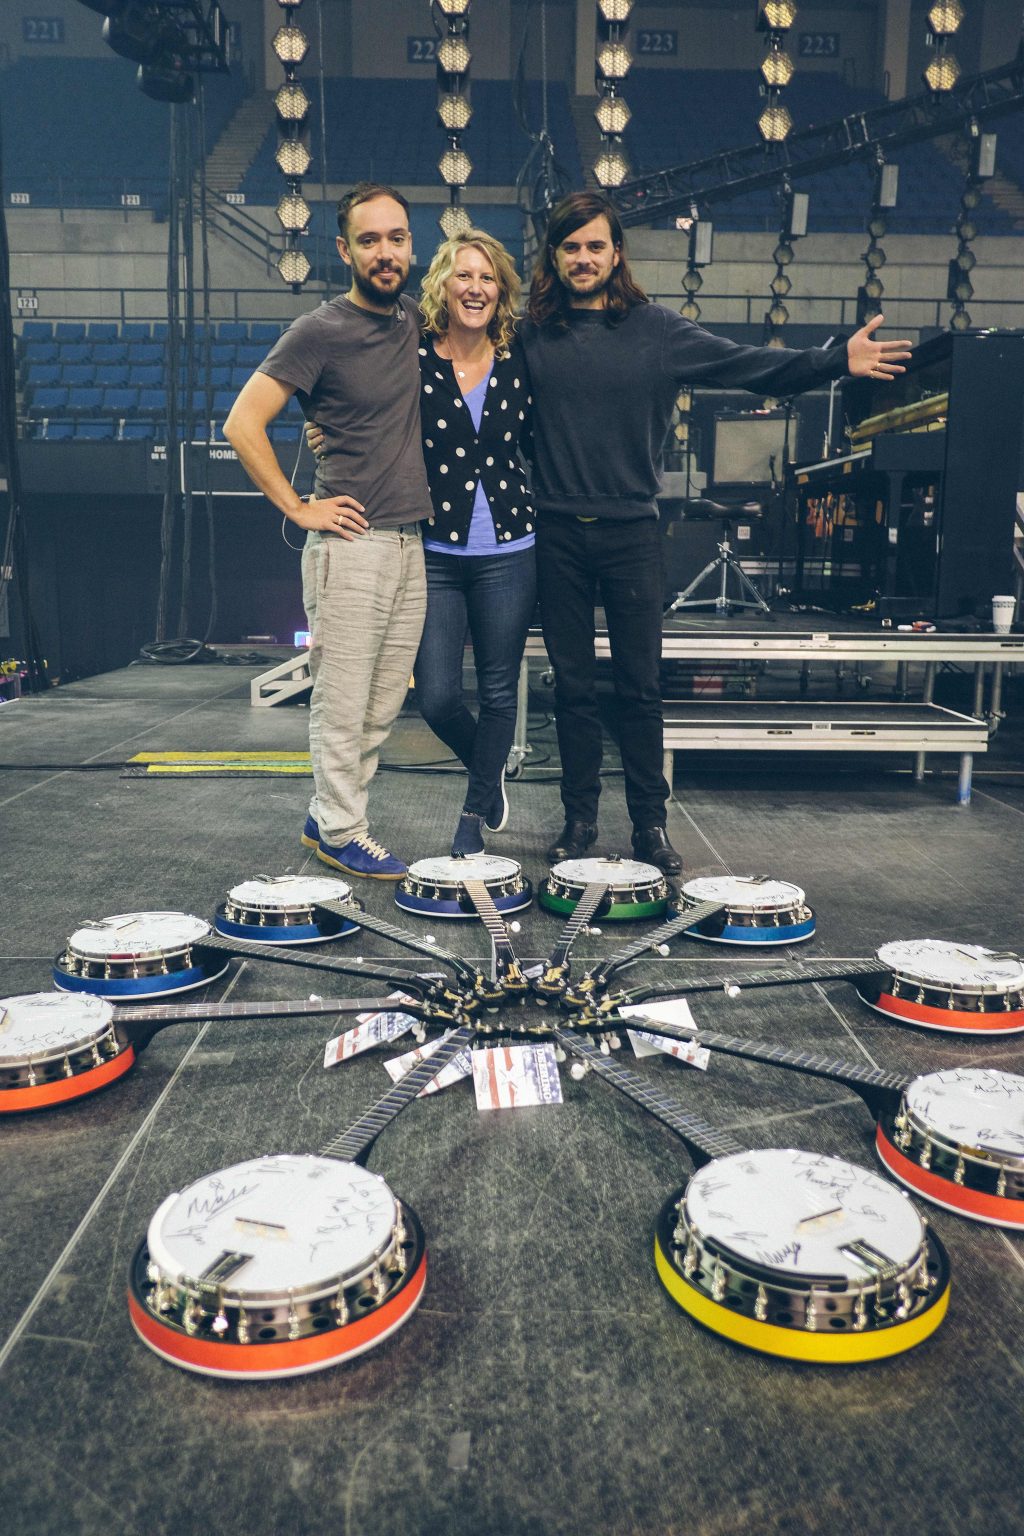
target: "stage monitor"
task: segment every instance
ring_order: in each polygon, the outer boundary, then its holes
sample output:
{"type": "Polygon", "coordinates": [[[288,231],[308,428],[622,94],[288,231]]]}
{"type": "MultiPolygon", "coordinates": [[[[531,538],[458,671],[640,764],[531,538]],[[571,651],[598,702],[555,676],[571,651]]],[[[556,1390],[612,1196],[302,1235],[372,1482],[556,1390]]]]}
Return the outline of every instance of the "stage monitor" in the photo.
{"type": "MultiPolygon", "coordinates": [[[[714,421],[713,485],[766,485],[783,478],[784,452],[786,448],[786,421],[784,411],[755,413],[716,413],[714,421]],[[774,459],[774,477],[771,471],[774,459]]],[[[786,457],[792,463],[796,455],[798,419],[794,412],[790,417],[786,457]]]]}

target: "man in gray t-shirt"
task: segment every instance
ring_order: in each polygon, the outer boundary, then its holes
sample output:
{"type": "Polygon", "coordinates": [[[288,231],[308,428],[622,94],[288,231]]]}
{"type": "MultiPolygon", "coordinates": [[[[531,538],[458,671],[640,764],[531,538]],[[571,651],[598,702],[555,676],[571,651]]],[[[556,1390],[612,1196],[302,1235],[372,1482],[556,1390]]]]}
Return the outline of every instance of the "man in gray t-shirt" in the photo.
{"type": "Polygon", "coordinates": [[[419,412],[418,311],[402,293],[412,260],[407,203],[394,189],[362,183],[338,203],[339,253],[352,272],[352,290],[293,323],[240,393],[223,429],[251,479],[286,517],[308,532],[302,559],[303,597],[311,632],[310,664],[313,684],[309,727],[314,790],[301,840],[323,862],[349,875],[401,879],[407,866],[368,833],[367,796],[379,751],[403,702],[419,644],[427,598],[419,523],[431,510],[420,440],[419,412]],[[302,501],[278,466],[266,429],[293,395],[325,432],[325,450],[317,466],[314,496],[302,501]]]}

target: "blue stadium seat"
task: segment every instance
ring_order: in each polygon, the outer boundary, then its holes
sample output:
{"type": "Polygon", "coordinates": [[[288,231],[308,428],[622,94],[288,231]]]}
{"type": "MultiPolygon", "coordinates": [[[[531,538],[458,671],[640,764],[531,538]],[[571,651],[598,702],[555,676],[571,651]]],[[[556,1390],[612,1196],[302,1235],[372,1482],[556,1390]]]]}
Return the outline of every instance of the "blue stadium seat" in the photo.
{"type": "Polygon", "coordinates": [[[275,443],[294,443],[300,441],[302,430],[298,423],[278,422],[272,425],[270,433],[271,441],[275,443]]]}
{"type": "Polygon", "coordinates": [[[95,373],[95,382],[103,388],[114,388],[123,386],[127,383],[129,370],[127,363],[117,363],[98,366],[95,373]]]}
{"type": "Polygon", "coordinates": [[[163,344],[146,340],[130,340],[129,345],[129,359],[132,364],[140,365],[163,364],[165,348],[163,344]]]}
{"type": "Polygon", "coordinates": [[[121,440],[151,440],[155,437],[156,425],[155,421],[127,421],[122,425],[121,440]]]}
{"type": "Polygon", "coordinates": [[[168,332],[168,322],[164,321],[153,321],[151,328],[152,337],[154,341],[162,341],[166,340],[168,332]]]}
{"type": "Polygon", "coordinates": [[[213,365],[233,365],[235,361],[236,346],[234,342],[227,343],[215,342],[210,346],[210,360],[213,365]]]}
{"type": "Polygon", "coordinates": [[[31,340],[24,344],[24,358],[30,364],[42,364],[56,362],[60,354],[60,350],[55,342],[44,340],[31,340]]]}
{"type": "Polygon", "coordinates": [[[48,420],[38,423],[33,434],[36,439],[51,441],[67,441],[74,437],[75,425],[72,421],[60,420],[48,420]]]}
{"type": "Polygon", "coordinates": [[[102,408],[103,412],[119,417],[124,417],[132,414],[136,411],[138,404],[138,390],[129,388],[108,388],[103,391],[102,408]]]}
{"type": "Polygon", "coordinates": [[[137,409],[140,415],[156,418],[161,418],[166,415],[168,399],[167,391],[163,388],[145,388],[139,390],[137,409]]]}
{"type": "Polygon", "coordinates": [[[263,345],[241,344],[237,346],[235,360],[237,365],[244,365],[249,373],[260,364],[265,358],[269,349],[263,345]]]}
{"type": "Polygon", "coordinates": [[[215,391],[213,403],[213,417],[222,420],[229,414],[236,398],[234,391],[229,390],[215,391]]]}
{"type": "Polygon", "coordinates": [[[152,388],[157,387],[163,382],[164,370],[160,365],[146,364],[148,365],[132,365],[129,369],[128,384],[142,388],[152,388]]]}
{"type": "Polygon", "coordinates": [[[130,343],[149,342],[151,337],[151,326],[149,322],[131,321],[125,321],[121,327],[121,338],[130,343]]]}
{"type": "Polygon", "coordinates": [[[226,366],[215,366],[210,369],[210,386],[214,390],[230,388],[232,369],[226,366]]]}
{"type": "Polygon", "coordinates": [[[289,399],[284,414],[288,417],[292,417],[300,420],[304,419],[302,408],[297,397],[293,394],[289,399]]]}
{"type": "Polygon", "coordinates": [[[216,324],[216,333],[218,342],[240,342],[244,343],[248,341],[249,332],[247,322],[235,322],[221,321],[216,324]]]}
{"type": "Polygon", "coordinates": [[[60,366],[54,363],[34,363],[29,365],[26,381],[27,387],[33,388],[52,387],[59,385],[62,381],[60,366]]]}
{"type": "Polygon", "coordinates": [[[86,325],[82,322],[58,321],[55,326],[55,336],[58,341],[77,342],[84,342],[86,335],[86,325]]]}
{"type": "Polygon", "coordinates": [[[53,339],[53,325],[52,321],[34,320],[27,320],[22,324],[21,337],[23,344],[32,341],[48,341],[53,339]]]}
{"type": "Polygon", "coordinates": [[[276,322],[250,322],[250,341],[264,345],[269,349],[277,340],[282,332],[282,325],[276,322]]]}
{"type": "Polygon", "coordinates": [[[82,364],[63,364],[60,369],[60,381],[70,387],[81,387],[93,384],[95,380],[96,368],[91,362],[82,364]]]}
{"type": "Polygon", "coordinates": [[[88,339],[92,342],[110,342],[119,340],[119,330],[116,322],[101,322],[93,321],[88,324],[88,339]]]}
{"type": "Polygon", "coordinates": [[[90,345],[84,342],[64,341],[58,344],[58,359],[63,364],[80,364],[92,361],[90,345]]]}
{"type": "Polygon", "coordinates": [[[231,370],[230,383],[230,387],[234,390],[240,390],[247,382],[253,371],[251,368],[237,366],[231,370]]]}
{"type": "Polygon", "coordinates": [[[92,347],[91,360],[98,365],[105,365],[127,363],[128,359],[128,348],[127,343],[117,341],[113,342],[103,342],[92,347]]]}
{"type": "Polygon", "coordinates": [[[68,390],[63,387],[42,387],[34,390],[28,408],[28,414],[32,417],[48,417],[62,413],[67,406],[68,390]]]}
{"type": "Polygon", "coordinates": [[[79,421],[75,428],[74,437],[75,441],[103,441],[112,440],[115,435],[114,424],[110,421],[94,421],[79,421]]]}
{"type": "Polygon", "coordinates": [[[103,390],[96,387],[76,387],[68,390],[67,410],[77,416],[96,416],[102,410],[103,390]]]}

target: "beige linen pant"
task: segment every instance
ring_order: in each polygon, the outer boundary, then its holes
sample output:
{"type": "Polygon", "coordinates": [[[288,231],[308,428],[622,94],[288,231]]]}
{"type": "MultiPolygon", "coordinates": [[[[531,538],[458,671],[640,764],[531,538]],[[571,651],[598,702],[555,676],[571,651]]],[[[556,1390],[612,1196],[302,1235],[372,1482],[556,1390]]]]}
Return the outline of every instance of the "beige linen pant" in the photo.
{"type": "Polygon", "coordinates": [[[379,751],[403,703],[419,645],[425,615],[426,590],[422,544],[417,524],[398,529],[372,529],[351,541],[309,532],[302,556],[303,601],[311,634],[310,667],[313,684],[308,728],[315,790],[309,808],[324,842],[337,847],[366,832],[368,787],[378,765],[379,751]]]}

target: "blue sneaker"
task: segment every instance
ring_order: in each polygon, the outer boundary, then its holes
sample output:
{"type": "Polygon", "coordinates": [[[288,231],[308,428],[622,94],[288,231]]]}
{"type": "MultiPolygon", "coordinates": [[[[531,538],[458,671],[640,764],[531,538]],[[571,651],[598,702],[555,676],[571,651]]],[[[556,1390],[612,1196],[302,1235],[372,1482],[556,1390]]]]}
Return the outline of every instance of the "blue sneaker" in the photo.
{"type": "Polygon", "coordinates": [[[395,880],[403,878],[408,872],[407,865],[395,857],[382,845],[367,834],[362,834],[340,847],[331,846],[320,839],[317,848],[317,859],[342,872],[356,877],[395,880]]]}
{"type": "Polygon", "coordinates": [[[509,815],[509,804],[505,787],[505,769],[503,765],[492,806],[484,818],[484,824],[487,830],[493,832],[500,832],[506,827],[509,815]]]}
{"type": "Polygon", "coordinates": [[[452,857],[462,857],[482,853],[485,848],[482,832],[483,824],[483,817],[477,814],[463,811],[461,815],[450,850],[452,857]]]}
{"type": "Polygon", "coordinates": [[[311,848],[317,848],[320,841],[318,824],[312,815],[307,815],[303,830],[300,836],[301,845],[311,848]]]}

